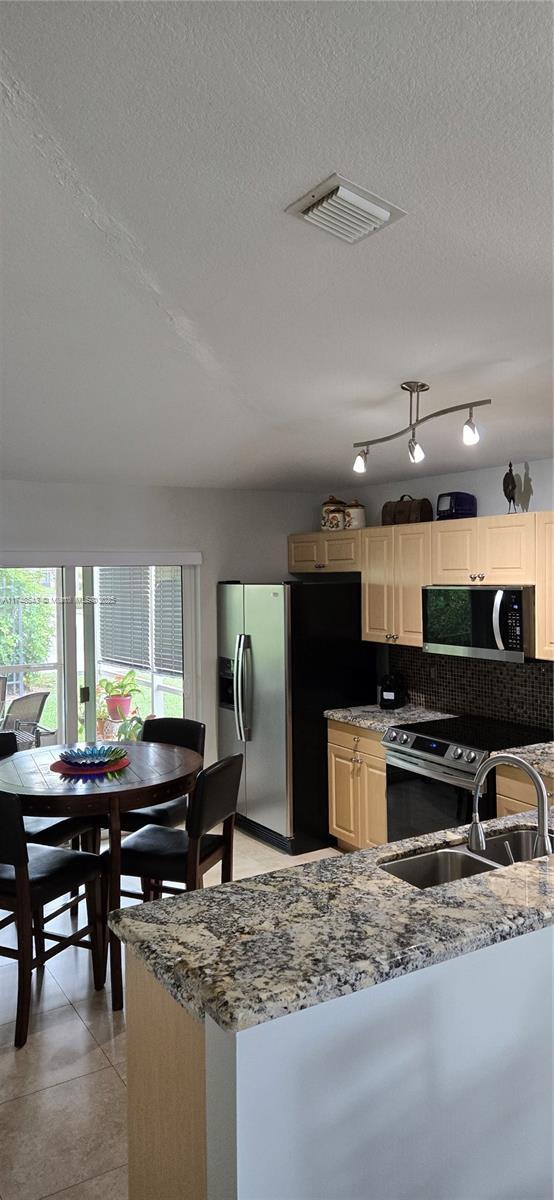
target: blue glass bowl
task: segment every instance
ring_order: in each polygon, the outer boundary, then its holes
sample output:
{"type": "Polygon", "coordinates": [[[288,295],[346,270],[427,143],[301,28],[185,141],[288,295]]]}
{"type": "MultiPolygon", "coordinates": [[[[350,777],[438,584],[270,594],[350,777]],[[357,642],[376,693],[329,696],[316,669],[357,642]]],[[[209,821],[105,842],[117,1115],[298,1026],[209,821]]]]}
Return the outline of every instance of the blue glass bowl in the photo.
{"type": "Polygon", "coordinates": [[[85,767],[116,763],[125,756],[126,752],[123,747],[103,745],[90,745],[83,748],[73,747],[60,752],[60,760],[69,765],[85,767]]]}

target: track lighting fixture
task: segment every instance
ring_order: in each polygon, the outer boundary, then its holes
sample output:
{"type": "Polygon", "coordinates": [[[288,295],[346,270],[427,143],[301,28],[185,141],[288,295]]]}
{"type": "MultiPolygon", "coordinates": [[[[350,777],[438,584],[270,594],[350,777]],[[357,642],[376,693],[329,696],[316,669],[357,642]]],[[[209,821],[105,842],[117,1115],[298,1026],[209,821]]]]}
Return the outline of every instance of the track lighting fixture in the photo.
{"type": "Polygon", "coordinates": [[[353,467],[354,471],[359,474],[366,473],[368,453],[371,446],[389,442],[409,433],[408,452],[411,463],[417,464],[425,458],[424,450],[416,438],[416,430],[419,425],[451,413],[469,410],[469,415],[463,427],[463,442],[467,445],[475,445],[479,440],[479,432],[473,420],[473,411],[475,407],[487,406],[492,403],[491,398],[475,401],[472,405],[464,404],[456,405],[437,410],[424,416],[420,416],[420,394],[429,390],[429,385],[421,382],[406,381],[400,384],[401,389],[409,393],[409,422],[407,426],[389,435],[354,443],[354,448],[357,452],[353,467]]]}
{"type": "Polygon", "coordinates": [[[462,433],[464,445],[474,445],[478,443],[480,439],[479,431],[473,421],[473,407],[470,407],[468,420],[464,424],[462,433]]]}

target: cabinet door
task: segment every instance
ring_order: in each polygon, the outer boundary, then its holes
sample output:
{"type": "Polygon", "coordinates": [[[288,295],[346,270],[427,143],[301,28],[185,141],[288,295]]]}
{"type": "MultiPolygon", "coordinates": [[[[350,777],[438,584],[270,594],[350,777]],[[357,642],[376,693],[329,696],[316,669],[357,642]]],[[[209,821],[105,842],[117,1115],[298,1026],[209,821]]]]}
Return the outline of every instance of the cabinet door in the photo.
{"type": "Polygon", "coordinates": [[[538,513],[536,519],[537,568],[535,602],[536,606],[536,639],[535,656],[541,659],[554,660],[554,512],[538,513]]]}
{"type": "Polygon", "coordinates": [[[527,804],[509,797],[497,794],[496,800],[497,808],[497,816],[502,817],[519,813],[527,813],[532,812],[535,806],[527,804]]]}
{"type": "Polygon", "coordinates": [[[387,841],[386,775],[384,761],[365,754],[359,754],[360,764],[358,768],[360,775],[360,828],[361,840],[360,845],[365,848],[381,844],[387,841]]]}
{"type": "Polygon", "coordinates": [[[326,547],[323,535],[318,533],[300,534],[290,535],[288,541],[288,564],[290,573],[309,573],[325,569],[326,563],[326,547]]]}
{"type": "Polygon", "coordinates": [[[368,528],[362,532],[362,639],[372,642],[387,642],[394,632],[394,582],[393,527],[384,527],[368,528]]]}
{"type": "Polygon", "coordinates": [[[325,551],[324,560],[328,571],[355,571],[361,569],[360,556],[360,531],[330,533],[324,535],[325,551]]]}
{"type": "Polygon", "coordinates": [[[475,583],[479,569],[477,558],[477,529],[478,521],[474,518],[434,522],[431,527],[431,559],[432,583],[436,585],[465,584],[475,583]]]}
{"type": "Polygon", "coordinates": [[[356,848],[360,846],[360,799],[359,764],[355,760],[359,757],[348,750],[328,743],[329,828],[330,833],[341,842],[356,848]]]}
{"type": "Polygon", "coordinates": [[[535,582],[536,563],[535,520],[534,513],[477,518],[478,536],[478,544],[477,569],[478,573],[485,576],[480,582],[487,584],[531,584],[535,582]]]}
{"type": "Polygon", "coordinates": [[[394,526],[393,535],[394,577],[394,624],[395,644],[421,646],[423,641],[421,588],[431,582],[431,523],[394,526]]]}

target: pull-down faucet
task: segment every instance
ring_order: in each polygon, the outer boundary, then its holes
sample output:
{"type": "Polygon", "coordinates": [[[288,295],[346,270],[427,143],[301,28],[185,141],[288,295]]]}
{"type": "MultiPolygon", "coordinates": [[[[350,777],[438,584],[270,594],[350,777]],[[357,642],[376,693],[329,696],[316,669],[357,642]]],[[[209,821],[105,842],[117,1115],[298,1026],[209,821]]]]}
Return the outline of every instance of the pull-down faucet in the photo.
{"type": "Polygon", "coordinates": [[[548,830],[548,795],[543,780],[534,767],[518,756],[506,753],[500,753],[485,761],[477,770],[474,781],[472,821],[468,837],[468,848],[477,854],[485,850],[485,839],[479,816],[478,806],[483,782],[491,771],[502,764],[519,768],[533,781],[537,795],[538,829],[532,856],[537,857],[554,853],[548,830]]]}

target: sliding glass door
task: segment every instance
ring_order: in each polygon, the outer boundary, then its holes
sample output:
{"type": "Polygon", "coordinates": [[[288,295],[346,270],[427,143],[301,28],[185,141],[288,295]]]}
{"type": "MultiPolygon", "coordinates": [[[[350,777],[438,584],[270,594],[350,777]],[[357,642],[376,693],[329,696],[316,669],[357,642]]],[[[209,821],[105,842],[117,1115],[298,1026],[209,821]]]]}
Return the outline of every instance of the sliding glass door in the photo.
{"type": "MultiPolygon", "coordinates": [[[[195,566],[163,565],[120,565],[21,567],[0,567],[0,727],[13,727],[13,713],[27,714],[41,707],[33,731],[29,719],[24,727],[34,744],[80,740],[134,740],[140,733],[144,719],[149,716],[184,716],[185,708],[194,717],[196,647],[195,642],[196,572],[195,566]]],[[[25,742],[22,726],[21,748],[25,742]]]]}

